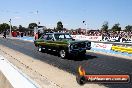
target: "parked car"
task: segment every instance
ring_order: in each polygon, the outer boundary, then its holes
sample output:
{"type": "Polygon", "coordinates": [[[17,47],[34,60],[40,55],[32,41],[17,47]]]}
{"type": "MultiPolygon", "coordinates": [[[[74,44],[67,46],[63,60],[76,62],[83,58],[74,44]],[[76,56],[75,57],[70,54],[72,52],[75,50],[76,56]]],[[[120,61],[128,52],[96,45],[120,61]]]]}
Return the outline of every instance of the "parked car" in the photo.
{"type": "Polygon", "coordinates": [[[65,58],[70,55],[81,56],[85,56],[86,50],[90,50],[91,48],[91,42],[89,41],[81,41],[73,39],[69,33],[48,33],[44,34],[38,39],[34,41],[35,46],[38,47],[38,51],[46,51],[44,52],[51,51],[58,52],[61,58],[65,58]]]}

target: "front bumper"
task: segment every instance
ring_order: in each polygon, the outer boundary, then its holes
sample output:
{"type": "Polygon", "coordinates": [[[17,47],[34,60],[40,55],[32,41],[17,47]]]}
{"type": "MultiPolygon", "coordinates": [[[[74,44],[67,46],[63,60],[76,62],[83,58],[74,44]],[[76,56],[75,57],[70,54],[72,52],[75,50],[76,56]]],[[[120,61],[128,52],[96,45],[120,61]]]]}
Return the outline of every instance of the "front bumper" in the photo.
{"type": "Polygon", "coordinates": [[[88,50],[89,50],[92,48],[90,47],[85,48],[88,50]]]}
{"type": "Polygon", "coordinates": [[[76,50],[73,50],[69,51],[69,54],[74,55],[85,54],[86,53],[86,49],[80,49],[76,50]]]}

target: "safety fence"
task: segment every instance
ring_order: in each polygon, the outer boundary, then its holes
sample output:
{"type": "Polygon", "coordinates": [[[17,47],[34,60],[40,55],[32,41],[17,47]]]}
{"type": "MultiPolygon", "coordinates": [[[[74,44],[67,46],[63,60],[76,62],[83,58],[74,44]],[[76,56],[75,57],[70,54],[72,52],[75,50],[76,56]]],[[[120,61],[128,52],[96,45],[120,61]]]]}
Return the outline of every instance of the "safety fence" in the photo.
{"type": "Polygon", "coordinates": [[[98,36],[93,36],[79,35],[70,35],[75,39],[80,40],[84,40],[97,41],[101,41],[114,42],[121,42],[132,43],[132,38],[123,38],[116,36],[118,37],[112,37],[98,36]]]}
{"type": "Polygon", "coordinates": [[[74,39],[79,40],[84,40],[97,41],[101,41],[102,40],[102,36],[91,36],[79,35],[71,35],[74,39]]]}

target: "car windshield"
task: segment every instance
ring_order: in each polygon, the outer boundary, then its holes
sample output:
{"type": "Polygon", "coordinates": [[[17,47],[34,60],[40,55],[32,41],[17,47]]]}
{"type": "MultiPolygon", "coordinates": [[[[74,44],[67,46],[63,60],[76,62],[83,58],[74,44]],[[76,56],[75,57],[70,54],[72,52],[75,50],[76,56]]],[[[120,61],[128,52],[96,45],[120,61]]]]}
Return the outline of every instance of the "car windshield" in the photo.
{"type": "Polygon", "coordinates": [[[73,38],[69,35],[71,34],[55,34],[54,36],[56,40],[68,39],[68,40],[73,38]]]}

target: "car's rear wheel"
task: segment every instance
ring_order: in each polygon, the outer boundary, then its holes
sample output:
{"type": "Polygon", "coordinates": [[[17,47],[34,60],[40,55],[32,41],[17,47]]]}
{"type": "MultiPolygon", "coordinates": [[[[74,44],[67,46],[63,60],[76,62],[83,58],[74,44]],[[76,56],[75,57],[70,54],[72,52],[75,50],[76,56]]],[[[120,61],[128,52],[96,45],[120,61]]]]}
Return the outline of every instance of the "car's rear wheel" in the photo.
{"type": "Polygon", "coordinates": [[[66,58],[66,51],[64,50],[60,50],[60,52],[59,53],[61,58],[66,58]]]}

